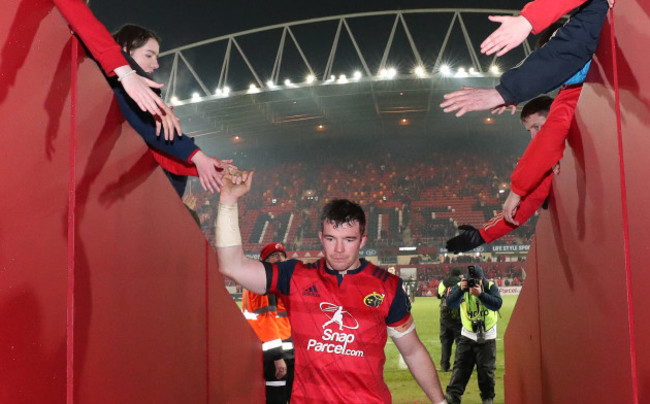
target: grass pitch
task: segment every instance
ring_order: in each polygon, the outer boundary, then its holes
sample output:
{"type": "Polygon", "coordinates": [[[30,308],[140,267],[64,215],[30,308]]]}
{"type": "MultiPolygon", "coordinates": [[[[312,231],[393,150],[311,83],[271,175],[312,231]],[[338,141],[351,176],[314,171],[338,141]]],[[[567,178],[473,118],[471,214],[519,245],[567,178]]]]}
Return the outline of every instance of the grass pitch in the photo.
{"type": "MultiPolygon", "coordinates": [[[[387,359],[385,364],[384,377],[393,397],[393,404],[417,404],[430,402],[419,387],[404,364],[395,346],[389,337],[385,352],[387,359]]],[[[439,300],[434,297],[417,297],[412,308],[412,314],[415,318],[418,335],[428,350],[437,368],[440,360],[439,319],[439,300]]],[[[504,359],[503,338],[518,296],[514,295],[503,295],[503,305],[500,311],[501,316],[498,321],[497,354],[495,377],[495,404],[504,404],[504,359]]],[[[480,393],[477,381],[476,371],[474,371],[462,399],[463,404],[481,404],[480,393]]],[[[451,377],[451,372],[439,372],[438,374],[444,393],[451,377]]],[[[452,365],[454,354],[454,350],[452,356],[452,365]]]]}

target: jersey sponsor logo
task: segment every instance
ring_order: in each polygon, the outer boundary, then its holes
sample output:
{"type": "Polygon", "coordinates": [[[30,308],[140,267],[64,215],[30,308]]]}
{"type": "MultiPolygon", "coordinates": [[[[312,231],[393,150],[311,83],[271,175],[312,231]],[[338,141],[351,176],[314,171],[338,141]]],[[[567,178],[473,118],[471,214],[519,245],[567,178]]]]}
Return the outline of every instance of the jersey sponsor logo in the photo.
{"type": "Polygon", "coordinates": [[[353,330],[359,328],[359,323],[349,312],[344,310],[343,306],[339,306],[331,303],[325,302],[320,303],[320,308],[325,315],[330,319],[323,324],[323,330],[332,323],[336,323],[341,331],[345,328],[353,330]]]}
{"type": "Polygon", "coordinates": [[[317,290],[316,285],[313,285],[307,289],[304,290],[303,295],[304,296],[320,297],[320,295],[317,290]]]}
{"type": "Polygon", "coordinates": [[[353,344],[356,338],[354,334],[345,332],[347,330],[354,330],[359,328],[359,323],[352,315],[341,306],[326,302],[319,304],[322,311],[329,319],[322,324],[323,331],[320,340],[313,338],[308,340],[307,346],[307,350],[312,350],[316,352],[321,352],[340,355],[363,357],[365,353],[361,350],[356,350],[349,347],[349,345],[353,344]],[[333,331],[332,325],[335,326],[333,331]]]}
{"type": "Polygon", "coordinates": [[[364,303],[366,306],[373,307],[377,307],[381,305],[383,303],[385,295],[373,291],[372,293],[364,297],[364,303]]]}

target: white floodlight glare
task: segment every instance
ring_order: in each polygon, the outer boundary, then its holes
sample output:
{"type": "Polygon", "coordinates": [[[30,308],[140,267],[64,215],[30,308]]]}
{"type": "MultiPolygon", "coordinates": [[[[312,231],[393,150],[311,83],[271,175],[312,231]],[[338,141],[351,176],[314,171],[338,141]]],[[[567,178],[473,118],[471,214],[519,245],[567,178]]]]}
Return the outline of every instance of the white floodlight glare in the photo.
{"type": "Polygon", "coordinates": [[[292,83],[290,79],[285,79],[284,81],[284,85],[288,87],[295,87],[297,86],[293,83],[292,83]]]}
{"type": "Polygon", "coordinates": [[[417,247],[415,246],[405,246],[397,248],[399,249],[397,250],[401,251],[416,251],[417,249],[417,247]]]}
{"type": "Polygon", "coordinates": [[[172,96],[170,100],[172,104],[173,105],[177,105],[179,104],[179,100],[178,97],[174,96],[172,96]]]}
{"type": "Polygon", "coordinates": [[[467,76],[467,72],[465,68],[463,67],[459,67],[457,70],[456,77],[465,77],[467,76]]]}
{"type": "Polygon", "coordinates": [[[272,89],[277,87],[276,86],[275,84],[272,80],[268,80],[266,83],[267,87],[272,89]]]}
{"type": "Polygon", "coordinates": [[[193,102],[197,102],[201,100],[200,94],[198,92],[194,92],[192,95],[192,100],[193,102]]]}
{"type": "Polygon", "coordinates": [[[389,79],[393,79],[397,74],[397,70],[394,68],[389,68],[387,72],[387,78],[389,79]]]}
{"type": "Polygon", "coordinates": [[[472,75],[474,75],[478,74],[478,73],[475,68],[473,68],[473,67],[469,69],[469,73],[472,75]]]}
{"type": "Polygon", "coordinates": [[[379,77],[382,78],[386,78],[388,74],[388,70],[384,68],[379,71],[379,77]]]}
{"type": "Polygon", "coordinates": [[[425,69],[421,66],[417,66],[414,70],[415,75],[419,78],[421,78],[425,77],[426,73],[425,69]]]}
{"type": "Polygon", "coordinates": [[[362,77],[362,73],[358,70],[354,72],[353,76],[354,80],[360,80],[362,77]]]}
{"type": "Polygon", "coordinates": [[[338,83],[341,84],[349,83],[346,75],[345,74],[341,74],[338,79],[338,83]]]}
{"type": "Polygon", "coordinates": [[[219,96],[223,95],[223,91],[221,89],[217,88],[215,91],[215,95],[218,96],[219,96]]]}
{"type": "Polygon", "coordinates": [[[452,71],[449,65],[444,64],[440,67],[439,71],[445,76],[450,76],[452,72],[452,71]]]}
{"type": "Polygon", "coordinates": [[[250,84],[249,88],[247,92],[247,93],[252,94],[261,92],[260,91],[260,89],[254,84],[250,84]]]}
{"type": "Polygon", "coordinates": [[[228,86],[224,86],[222,91],[224,96],[228,96],[231,90],[230,89],[228,86]]]}
{"type": "Polygon", "coordinates": [[[496,75],[500,74],[501,72],[499,67],[495,65],[492,65],[490,68],[490,72],[496,75]]]}
{"type": "Polygon", "coordinates": [[[306,82],[310,84],[314,82],[315,80],[315,79],[314,75],[311,74],[306,77],[306,82]]]}

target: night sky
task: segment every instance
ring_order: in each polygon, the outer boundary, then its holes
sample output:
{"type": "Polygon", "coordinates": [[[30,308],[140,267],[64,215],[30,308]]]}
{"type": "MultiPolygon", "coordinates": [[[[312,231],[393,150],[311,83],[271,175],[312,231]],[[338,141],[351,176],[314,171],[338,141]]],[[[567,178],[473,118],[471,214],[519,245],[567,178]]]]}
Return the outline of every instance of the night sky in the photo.
{"type": "Polygon", "coordinates": [[[370,11],[427,8],[478,8],[521,9],[527,0],[487,0],[483,1],[471,0],[414,0],[401,2],[385,0],[344,1],[340,0],[318,1],[304,1],[286,0],[282,1],[256,0],[213,1],[205,0],[184,0],[180,1],[160,0],[91,0],[89,6],[111,32],[126,23],[135,23],[152,29],[162,36],[163,42],[161,51],[171,48],[218,36],[279,23],[289,22],[318,17],[370,11]]]}

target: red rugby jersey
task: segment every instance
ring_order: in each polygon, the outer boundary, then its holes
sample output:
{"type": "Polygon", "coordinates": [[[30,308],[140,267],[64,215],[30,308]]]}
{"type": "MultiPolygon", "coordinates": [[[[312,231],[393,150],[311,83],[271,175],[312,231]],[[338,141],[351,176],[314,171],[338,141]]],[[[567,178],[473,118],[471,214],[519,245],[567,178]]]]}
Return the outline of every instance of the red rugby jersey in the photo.
{"type": "Polygon", "coordinates": [[[391,395],[383,379],[383,368],[385,361],[384,349],[387,338],[387,326],[398,326],[410,319],[410,303],[403,290],[400,278],[362,259],[360,268],[348,272],[343,276],[327,268],[324,258],[315,263],[307,265],[295,259],[275,264],[265,264],[267,271],[267,291],[282,295],[289,314],[295,350],[295,376],[291,403],[364,403],[391,403],[391,395]]]}

